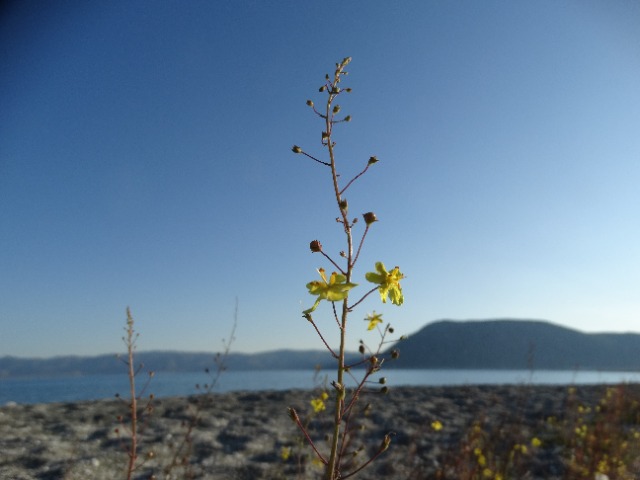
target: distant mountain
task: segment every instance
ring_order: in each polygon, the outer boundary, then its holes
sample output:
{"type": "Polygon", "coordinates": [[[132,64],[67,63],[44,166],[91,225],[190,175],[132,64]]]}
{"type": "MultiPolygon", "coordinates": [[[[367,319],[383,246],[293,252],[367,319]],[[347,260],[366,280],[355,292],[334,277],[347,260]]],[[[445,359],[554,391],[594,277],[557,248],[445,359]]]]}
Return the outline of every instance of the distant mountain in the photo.
{"type": "Polygon", "coordinates": [[[478,321],[461,321],[441,320],[429,324],[397,345],[401,358],[387,364],[402,368],[529,369],[547,369],[640,370],[640,334],[624,333],[585,333],[542,321],[502,319],[478,321]]]}
{"type": "MultiPolygon", "coordinates": [[[[410,368],[518,369],[539,369],[640,370],[640,334],[584,333],[542,321],[518,320],[501,320],[463,321],[441,320],[429,324],[394,347],[400,349],[400,357],[397,361],[385,362],[385,367],[410,368]]],[[[105,374],[126,374],[125,366],[113,354],[91,357],[70,356],[39,359],[0,357],[0,378],[27,376],[51,376],[105,374]]],[[[296,369],[312,370],[316,367],[331,368],[335,364],[326,351],[279,350],[253,354],[232,353],[228,356],[226,364],[229,370],[263,370],[296,369]]],[[[144,365],[143,371],[170,372],[198,372],[215,369],[214,354],[208,353],[153,351],[136,353],[136,363],[144,365]]],[[[355,361],[360,355],[350,352],[349,362],[355,361]]]]}
{"type": "MultiPolygon", "coordinates": [[[[31,376],[40,376],[44,377],[70,375],[117,374],[126,373],[123,363],[114,354],[91,357],[66,356],[43,359],[6,357],[0,357],[0,378],[31,376]]],[[[328,367],[331,363],[331,358],[326,351],[308,351],[278,350],[269,352],[252,354],[230,353],[226,361],[226,366],[233,370],[258,370],[299,369],[312,370],[317,366],[328,367]]],[[[144,364],[143,371],[186,372],[201,372],[208,368],[212,371],[215,369],[214,354],[164,351],[136,352],[135,360],[137,365],[144,364]]]]}

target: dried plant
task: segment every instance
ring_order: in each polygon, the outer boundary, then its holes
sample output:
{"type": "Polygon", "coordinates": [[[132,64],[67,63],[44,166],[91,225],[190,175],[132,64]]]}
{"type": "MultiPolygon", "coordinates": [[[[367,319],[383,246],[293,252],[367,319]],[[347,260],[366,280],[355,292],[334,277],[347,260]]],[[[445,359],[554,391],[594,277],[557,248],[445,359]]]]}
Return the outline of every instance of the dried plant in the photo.
{"type": "MultiPolygon", "coordinates": [[[[147,460],[152,459],[155,455],[153,450],[148,451],[143,460],[139,460],[139,436],[141,428],[153,411],[154,397],[151,393],[143,403],[142,400],[150,381],[154,375],[153,371],[148,372],[148,378],[140,392],[136,391],[136,378],[140,371],[144,368],[143,364],[135,366],[135,352],[138,335],[134,328],[134,321],[128,306],[126,312],[127,317],[125,330],[126,334],[122,339],[127,349],[127,358],[122,360],[128,368],[129,390],[129,397],[127,405],[128,413],[128,422],[124,416],[119,416],[118,421],[121,427],[116,429],[116,434],[121,435],[123,431],[129,435],[129,443],[126,448],[128,457],[126,476],[127,480],[131,480],[135,471],[142,467],[147,460]]],[[[118,393],[115,397],[122,398],[118,393]]]]}

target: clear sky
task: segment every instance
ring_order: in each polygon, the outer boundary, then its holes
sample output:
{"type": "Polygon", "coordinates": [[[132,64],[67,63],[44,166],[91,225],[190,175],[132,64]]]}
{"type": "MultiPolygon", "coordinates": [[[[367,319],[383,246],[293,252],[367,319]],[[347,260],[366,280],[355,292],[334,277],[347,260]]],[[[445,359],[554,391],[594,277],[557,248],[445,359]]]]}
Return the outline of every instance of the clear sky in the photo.
{"type": "MultiPolygon", "coordinates": [[[[355,349],[359,338],[374,342],[362,320],[373,308],[394,324],[397,332],[410,334],[434,319],[539,318],[585,331],[640,331],[640,3],[633,1],[414,1],[400,2],[132,1],[6,2],[0,13],[0,355],[39,356],[120,352],[126,307],[130,305],[140,333],[139,349],[217,351],[231,328],[236,296],[240,309],[234,351],[249,352],[285,348],[321,348],[321,343],[300,312],[314,303],[304,284],[317,278],[316,267],[331,267],[307,247],[317,237],[334,256],[344,247],[326,169],[291,152],[294,143],[319,156],[322,125],[305,104],[308,98],[320,103],[319,85],[342,57],[353,56],[346,83],[354,92],[339,102],[354,121],[336,129],[337,152],[344,178],[358,172],[372,154],[381,160],[347,194],[352,215],[374,210],[380,220],[369,235],[355,281],[365,288],[363,275],[379,260],[403,270],[405,303],[400,309],[371,297],[352,316],[350,346],[355,349]]],[[[325,307],[315,317],[328,332],[335,324],[325,307]]]]}

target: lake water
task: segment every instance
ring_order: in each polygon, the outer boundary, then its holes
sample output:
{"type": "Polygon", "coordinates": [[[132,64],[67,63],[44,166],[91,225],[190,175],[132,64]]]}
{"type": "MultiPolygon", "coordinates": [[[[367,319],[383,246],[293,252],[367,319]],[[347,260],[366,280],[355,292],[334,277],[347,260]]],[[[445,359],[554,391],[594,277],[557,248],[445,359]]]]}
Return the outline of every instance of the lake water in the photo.
{"type": "MultiPolygon", "coordinates": [[[[389,386],[413,386],[531,384],[587,384],[640,383],[640,372],[562,371],[492,370],[388,369],[383,373],[389,386]]],[[[0,380],[0,406],[12,401],[19,404],[61,402],[114,398],[117,392],[126,398],[128,391],[128,380],[126,375],[92,375],[74,377],[7,379],[0,380]]],[[[279,390],[296,388],[309,389],[317,385],[312,372],[305,370],[279,370],[275,371],[226,371],[220,379],[215,392],[246,390],[252,391],[267,390],[279,390]]],[[[153,393],[156,397],[183,396],[198,393],[195,384],[205,384],[209,380],[204,373],[168,373],[158,372],[151,381],[145,394],[153,393]]],[[[146,382],[143,374],[136,381],[141,386],[146,382]]]]}

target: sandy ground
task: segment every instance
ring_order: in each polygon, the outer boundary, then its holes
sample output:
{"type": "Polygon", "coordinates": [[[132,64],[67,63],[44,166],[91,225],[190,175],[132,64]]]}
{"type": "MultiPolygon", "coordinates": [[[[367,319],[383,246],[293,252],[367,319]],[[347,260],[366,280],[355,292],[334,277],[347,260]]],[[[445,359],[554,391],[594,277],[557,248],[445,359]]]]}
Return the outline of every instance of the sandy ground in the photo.
{"type": "MultiPolygon", "coordinates": [[[[269,391],[265,392],[239,392],[198,397],[157,399],[153,401],[153,410],[143,416],[139,436],[139,462],[143,462],[133,478],[264,479],[313,479],[321,477],[311,449],[304,443],[299,430],[288,414],[288,407],[295,407],[321,452],[327,451],[326,435],[331,418],[329,401],[326,411],[314,415],[309,401],[320,396],[320,391],[269,391]],[[167,471],[175,457],[176,465],[167,471]],[[290,456],[284,461],[283,452],[290,456]]],[[[393,387],[388,394],[364,393],[358,402],[367,412],[356,411],[350,425],[355,435],[346,452],[353,463],[342,471],[346,474],[377,451],[385,435],[390,433],[391,445],[377,460],[356,476],[360,479],[431,479],[442,465],[463,461],[465,444],[461,442],[475,431],[483,433],[497,447],[500,442],[519,442],[528,446],[534,436],[545,437],[538,427],[550,417],[561,417],[567,406],[568,386],[470,386],[466,387],[393,387]]],[[[114,400],[89,402],[7,406],[0,408],[0,478],[8,480],[46,479],[124,479],[128,460],[127,401],[114,400]]],[[[543,439],[542,445],[521,456],[527,472],[519,478],[544,479],[563,478],[567,471],[558,448],[543,439]]],[[[596,404],[605,387],[577,387],[576,394],[584,404],[596,404]]],[[[450,474],[439,478],[456,478],[450,474]]]]}

